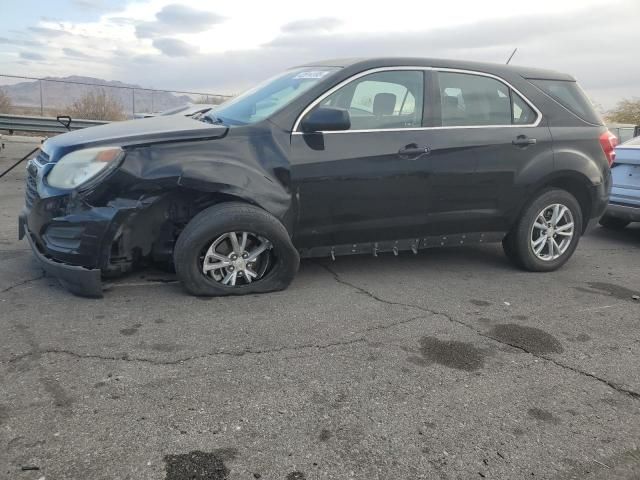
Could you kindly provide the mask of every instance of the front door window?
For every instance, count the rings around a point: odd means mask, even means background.
[[[345,108],[349,111],[351,119],[351,130],[394,129],[421,127],[423,114],[424,75],[422,71],[399,70],[373,73],[359,78],[342,87],[323,100],[319,105]]]

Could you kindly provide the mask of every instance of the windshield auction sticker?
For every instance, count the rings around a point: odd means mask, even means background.
[[[315,70],[313,71],[306,71],[298,73],[293,79],[319,79],[325,76],[331,72],[328,71]]]

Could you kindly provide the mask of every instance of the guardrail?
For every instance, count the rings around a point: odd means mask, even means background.
[[[74,130],[81,129],[93,126],[102,125],[111,122],[92,120],[72,119],[68,128],[53,117],[22,116],[14,115],[0,114],[0,130],[7,130],[11,134],[15,131],[55,133],[63,133],[69,130]]]

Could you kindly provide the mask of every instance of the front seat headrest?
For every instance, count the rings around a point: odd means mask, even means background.
[[[374,115],[392,115],[396,104],[396,95],[389,93],[379,93],[375,95],[373,103],[373,111]]]

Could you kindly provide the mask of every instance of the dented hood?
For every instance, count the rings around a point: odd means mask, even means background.
[[[81,148],[102,145],[125,146],[140,145],[171,141],[179,141],[222,138],[228,130],[227,126],[210,124],[182,116],[161,116],[129,121],[115,122],[104,125],[73,131],[48,139],[42,149],[52,157],[58,157],[62,154]]]

